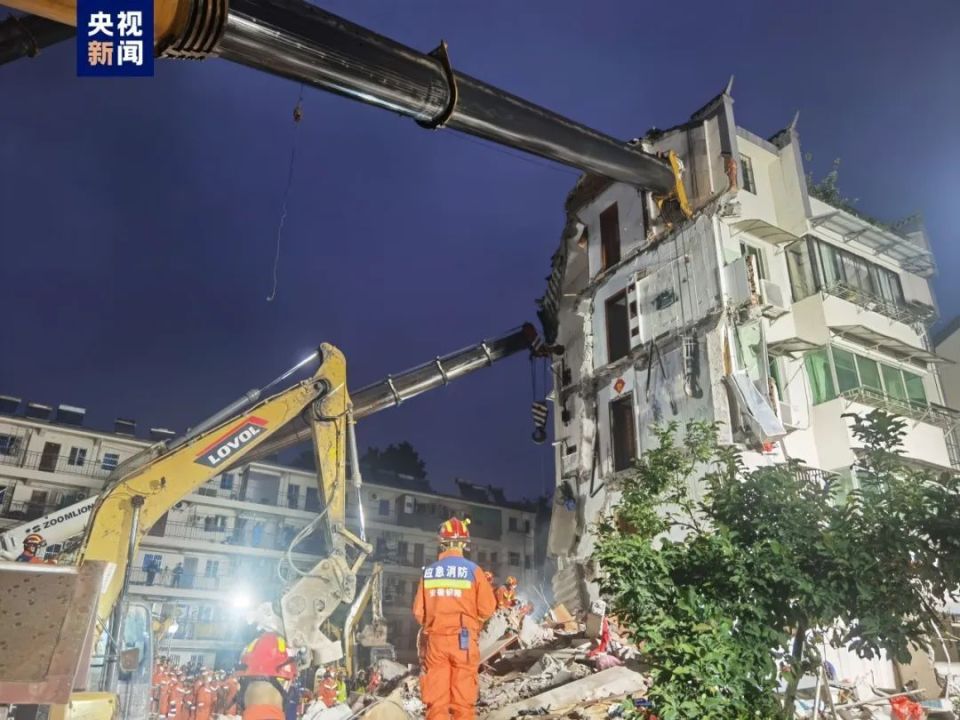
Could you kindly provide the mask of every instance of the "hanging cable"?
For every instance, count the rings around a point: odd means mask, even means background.
[[[290,154],[287,181],[283,196],[279,221],[276,236],[276,246],[273,270],[273,286],[271,294],[266,298],[266,302],[271,302],[275,299],[278,288],[278,277],[280,256],[281,238],[283,229],[287,215],[287,207],[294,171],[299,125],[303,115],[302,105],[303,101],[304,86],[301,82],[299,89],[299,94],[297,103],[293,111],[294,131]]]

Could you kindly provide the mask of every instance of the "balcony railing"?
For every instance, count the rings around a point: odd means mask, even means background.
[[[0,465],[11,465],[28,469],[54,473],[66,473],[83,476],[101,478],[106,478],[115,466],[109,465],[105,468],[102,461],[86,457],[81,460],[77,457],[72,464],[69,455],[56,455],[40,451],[26,451],[9,454],[0,454]]]
[[[2,513],[2,518],[21,520],[25,522],[36,519],[64,508],[85,498],[79,497],[67,499],[58,503],[39,503],[27,501],[15,501],[11,502],[7,511]]]
[[[914,326],[924,326],[936,320],[936,313],[935,308],[914,303],[906,304],[896,303],[850,285],[842,281],[838,281],[823,288],[824,292],[853,303],[867,310],[873,311],[899,322]]]
[[[243,528],[230,528],[202,523],[198,524],[182,523],[168,521],[154,525],[147,537],[161,537],[203,541],[220,544],[274,550],[286,550],[298,531],[298,528],[286,527],[281,530],[270,526],[265,526],[260,529],[248,526]],[[295,553],[322,554],[322,546],[320,538],[312,536],[297,545]]]
[[[277,580],[273,573],[221,573],[212,575],[202,574],[184,569],[179,573],[175,572],[177,566],[150,571],[141,567],[131,569],[130,583],[139,586],[151,586],[159,588],[174,588],[216,591],[242,587],[268,587]]]
[[[960,412],[948,407],[932,404],[895,398],[873,389],[861,387],[840,392],[840,396],[848,400],[884,410],[895,415],[915,420],[936,426],[948,431],[956,427],[960,421]]]

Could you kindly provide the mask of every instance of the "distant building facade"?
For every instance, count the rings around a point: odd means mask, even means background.
[[[277,570],[292,539],[322,508],[314,471],[258,461],[215,477],[170,510],[144,537],[131,573],[131,597],[150,603],[155,616],[177,617],[175,629],[161,644],[160,652],[184,662],[232,668],[252,631],[245,621],[248,610],[259,603],[276,599],[284,589]],[[368,541],[375,547],[371,561],[384,562],[384,609],[391,641],[402,661],[415,661],[416,625],[410,610],[421,566],[432,561],[437,552],[436,533],[441,522],[454,514],[472,517],[473,558],[500,578],[515,574],[528,589],[534,585],[536,507],[508,503],[499,490],[458,481],[458,498],[435,493],[426,481],[387,473],[368,473],[362,492]],[[118,420],[112,433],[84,427],[84,409],[61,405],[57,409],[0,395],[0,533],[99,493],[112,469],[150,445],[173,435],[169,430],[153,429],[149,440],[137,436],[133,421]],[[309,568],[322,557],[323,547],[317,534],[300,543],[291,555],[300,567]],[[360,527],[355,495],[347,503],[348,523]],[[71,543],[49,548],[70,557]]]

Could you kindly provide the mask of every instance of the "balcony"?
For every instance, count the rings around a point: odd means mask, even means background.
[[[924,326],[936,321],[936,312],[933,307],[915,302],[893,302],[842,281],[836,281],[823,287],[824,292],[857,305],[866,310],[874,312],[899,322],[912,326]]]
[[[54,473],[66,473],[81,476],[105,479],[115,466],[104,467],[102,462],[85,458],[72,464],[68,455],[55,455],[39,451],[27,451],[22,453],[0,454],[0,465],[5,465],[19,467],[26,469]]]
[[[228,528],[209,523],[194,524],[166,521],[160,521],[152,527],[147,537],[162,537],[205,542],[225,545],[285,551],[299,529],[288,526],[281,528],[264,525],[258,529],[258,525]],[[297,545],[294,552],[310,554],[322,554],[323,550],[322,539],[317,535],[311,535]]]
[[[894,415],[911,419],[938,427],[946,431],[953,429],[960,423],[960,412],[944,406],[912,400],[895,398],[872,388],[860,386],[840,392],[839,396],[847,400],[883,410]]]
[[[36,519],[64,508],[85,498],[79,495],[76,497],[67,498],[58,503],[41,503],[26,501],[15,501],[11,502],[8,510],[1,515],[5,519],[19,520],[25,522]]]
[[[233,574],[223,573],[210,576],[189,571],[185,568],[179,576],[174,573],[174,567],[166,567],[153,573],[139,567],[130,569],[130,584],[147,587],[200,590],[217,591],[240,587],[252,588],[257,587],[268,588],[276,584],[276,576],[272,573],[239,573]]]

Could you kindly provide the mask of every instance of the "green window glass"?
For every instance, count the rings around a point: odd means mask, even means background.
[[[861,386],[882,393],[883,389],[880,377],[880,371],[877,361],[857,355],[856,359],[859,372]]]
[[[883,364],[881,364],[882,376],[886,394],[889,398],[906,401],[907,397],[903,381],[903,377],[900,369]]]
[[[917,403],[925,405],[927,404],[923,382],[921,377],[907,371],[902,372],[905,382],[907,396],[911,402]]]
[[[851,353],[839,348],[833,347],[832,352],[836,373],[838,388],[840,393],[859,387],[855,356]]]
[[[813,404],[818,404],[834,399],[836,395],[829,361],[829,357],[826,349],[819,349],[806,354],[804,361],[810,384],[813,397]]]

